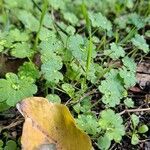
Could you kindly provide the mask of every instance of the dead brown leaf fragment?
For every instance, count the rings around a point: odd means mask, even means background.
[[[89,136],[76,127],[75,121],[71,114],[69,110],[65,105],[52,103],[47,100],[47,99],[40,97],[32,97],[24,100],[18,104],[17,105],[18,110],[20,111],[25,118],[25,122],[23,126],[23,130],[21,139],[22,149],[25,150],[47,150],[45,149],[52,150],[90,150],[92,149],[92,145]]]

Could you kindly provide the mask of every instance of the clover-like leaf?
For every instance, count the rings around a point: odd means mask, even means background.
[[[6,147],[5,145],[4,150],[13,150],[11,149],[16,150],[17,150],[17,143],[16,142],[12,140],[8,140],[6,143]]]
[[[104,103],[110,106],[111,107],[113,107],[120,103],[120,99],[124,97],[125,96],[124,93],[125,95],[125,90],[121,82],[118,78],[118,71],[113,69],[109,72],[109,73],[105,75],[106,79],[107,80],[103,80],[98,88],[99,88],[100,92],[104,94],[102,98],[103,103]]]
[[[120,139],[121,141],[123,135],[125,135],[125,128],[122,123],[123,123],[123,121],[120,115],[119,114],[115,114],[113,110],[109,109],[107,110],[105,110],[101,112],[99,122],[100,127],[104,130],[106,135],[108,136],[110,140],[113,140],[114,138],[115,142],[120,142]]]
[[[18,0],[20,1],[16,0],[5,0],[4,2],[7,6],[9,8],[12,10],[15,8],[22,8],[28,10],[33,10],[33,5],[32,1],[28,0]]]
[[[139,30],[141,28],[144,27],[145,23],[143,17],[136,13],[132,13],[128,15],[128,23],[131,24],[135,25]]]
[[[61,103],[61,100],[59,96],[55,94],[49,94],[45,97],[51,102],[56,103]]]
[[[115,20],[114,22],[118,25],[118,28],[125,29],[127,24],[128,18],[128,16],[126,15],[120,15],[122,16],[118,16]]]
[[[60,65],[56,63],[58,63],[57,60],[52,60],[54,61],[50,61],[46,63],[44,63],[41,67],[42,73],[43,73],[46,80],[50,82],[56,83],[60,82],[58,81],[63,79],[63,75],[58,71],[62,66],[63,65],[58,66]]]
[[[85,113],[89,113],[91,110],[92,105],[91,102],[91,97],[87,97],[85,98],[81,101],[82,102],[75,104],[77,105],[73,105],[75,106],[73,107],[75,111],[79,114],[80,112]]]
[[[71,84],[65,83],[63,84],[62,85],[62,89],[72,98],[74,95],[75,90],[73,86]]]
[[[61,57],[56,55],[55,53],[51,53],[51,57],[47,58],[47,56],[46,55],[42,56],[42,59],[43,63],[41,67],[41,70],[45,78],[48,82],[56,83],[60,82],[58,81],[63,79],[63,76],[61,72],[58,71],[62,68],[62,62]]]
[[[50,39],[47,41],[42,41],[40,45],[41,49],[41,59],[43,64],[42,64],[41,68],[42,74],[43,74],[45,79],[49,82],[58,83],[60,79],[61,81],[63,78],[63,76],[61,72],[58,71],[62,68],[62,61],[61,57],[56,54],[55,51],[58,52],[61,48],[61,42],[54,37],[55,38]]]
[[[108,50],[104,51],[104,53],[114,60],[119,59],[117,58],[124,57],[125,56],[125,52],[123,48],[115,43],[111,43],[110,45],[110,47],[111,45],[110,50]]]
[[[123,68],[119,70],[119,74],[120,76],[123,80],[125,88],[127,88],[127,89],[134,86],[135,85],[137,80],[136,81],[136,76],[135,72],[129,71],[124,67]]]
[[[21,66],[20,66],[18,70],[19,72],[18,71],[18,76],[22,78],[27,78],[28,77],[33,79],[34,81],[39,78],[40,74],[37,68],[34,63],[30,62],[26,62]]]
[[[66,20],[72,24],[72,25],[76,25],[78,23],[78,19],[75,14],[74,14],[70,12],[65,12],[63,13],[65,20]]]
[[[20,58],[30,57],[33,53],[33,51],[30,47],[28,43],[17,43],[12,46],[14,47],[11,51],[11,55],[15,57]]]
[[[49,4],[55,9],[57,10],[58,9],[64,9],[65,7],[65,2],[62,0],[48,0]]]
[[[55,39],[55,32],[54,32],[50,30],[48,30],[48,29],[43,27],[43,29],[42,27],[39,33],[39,39],[42,41],[47,41],[47,42],[43,42],[40,46],[48,45],[48,43],[49,41],[49,44],[54,43],[52,44],[56,44],[55,45],[59,43],[59,42],[54,41]],[[52,45],[49,46],[52,47]]]
[[[40,24],[38,20],[39,19],[37,19],[33,16],[31,12],[24,10],[20,10],[19,12],[18,10],[17,16],[19,20],[23,23],[25,27],[29,29],[29,30],[35,32],[33,31],[38,31],[39,25]]]
[[[109,149],[110,145],[111,145],[111,141],[107,135],[105,135],[98,138],[98,143],[97,143],[99,148],[102,150],[106,150]]]
[[[131,98],[127,98],[124,100],[124,104],[129,108],[133,108],[134,106],[134,102]]]
[[[84,41],[82,37],[83,36],[77,35],[73,35],[75,36],[70,36],[68,40],[68,49],[77,60],[82,61],[86,60],[86,55],[87,57],[86,52],[86,51],[83,46],[84,46]]]
[[[89,15],[89,17],[94,28],[95,27],[100,27],[105,30],[109,31],[112,30],[112,25],[110,21],[104,16],[100,13],[94,13],[90,12]]]
[[[41,40],[43,40],[40,44],[41,52],[43,56],[44,54],[46,58],[46,54],[48,59],[49,55],[51,55],[50,51],[51,52],[57,52],[62,49],[62,43],[57,39],[55,34],[53,33],[55,32],[49,32],[48,30],[49,34],[47,39],[44,39],[47,37],[41,37]]]
[[[136,72],[136,63],[135,63],[133,58],[130,58],[127,56],[122,59],[123,64],[128,70],[132,72]]]
[[[77,119],[76,118],[77,125],[78,123],[79,128],[85,131],[89,134],[94,135],[99,132],[100,132],[100,130],[99,123],[98,123],[96,118],[94,116],[90,115],[79,115]]]
[[[21,42],[26,41],[29,39],[28,33],[27,35],[27,32],[23,32],[16,28],[15,29],[10,31],[9,34],[9,38],[10,38],[14,41],[23,41]]]
[[[24,98],[31,96],[37,92],[37,88],[35,84],[32,82],[34,81],[28,78],[22,78],[24,79],[18,78],[18,76],[16,74],[12,73],[7,73],[6,75],[6,79],[0,79],[0,102],[6,101],[6,102],[9,106],[13,106],[18,102],[22,100]]]
[[[10,106],[4,101],[5,102],[0,102],[0,112],[6,111],[6,110],[10,108]]]
[[[133,40],[131,40],[133,44],[134,45],[139,49],[143,51],[145,53],[146,53],[150,52],[150,51],[149,47],[144,38],[142,35],[136,34],[134,38],[131,39]]]
[[[123,98],[124,89],[120,83],[120,82],[115,81],[111,80],[105,80],[103,81],[102,81],[100,86],[99,87],[100,92],[102,92],[104,94],[102,98],[103,103],[107,104],[108,106],[113,107],[119,104],[120,103],[120,99]]]

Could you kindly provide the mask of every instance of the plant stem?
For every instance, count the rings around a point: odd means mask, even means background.
[[[137,112],[150,111],[150,108],[140,108],[142,109],[138,108],[136,109],[128,109],[124,110],[118,114],[123,115],[125,113]]]
[[[44,17],[47,11],[48,3],[48,1],[46,0],[44,0],[43,8],[41,14],[40,20],[40,24],[37,32],[35,41],[34,45],[33,50],[36,51],[39,39],[39,34],[41,30],[43,22]],[[37,8],[37,6],[38,6],[35,2]],[[40,8],[40,10],[41,10],[41,9]]]
[[[89,36],[89,40],[87,49],[88,53],[87,54],[86,69],[86,77],[88,73],[90,68],[92,57],[92,48],[93,46],[92,39],[91,26],[90,21],[86,7],[84,3],[84,0],[82,3],[82,9],[83,15],[86,21],[86,27],[88,31]]]

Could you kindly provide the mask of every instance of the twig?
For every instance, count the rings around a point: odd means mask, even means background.
[[[138,142],[143,143],[144,143],[148,141],[150,141],[150,139],[144,139],[146,140],[141,140]]]
[[[4,127],[3,126],[1,130],[8,129],[12,128],[22,123],[24,121],[22,119],[15,122],[13,122],[9,125]]]
[[[139,108],[135,109],[127,109],[119,113],[121,115],[125,113],[136,112],[150,111],[150,108]]]

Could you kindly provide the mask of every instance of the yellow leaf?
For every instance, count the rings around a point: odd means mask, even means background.
[[[49,102],[47,99],[40,97],[32,97],[24,100],[20,103],[16,104],[18,109],[22,114],[25,118],[25,122],[23,127],[23,131],[21,139],[22,149],[25,150],[92,150],[92,145],[89,136],[76,127],[75,121],[67,107],[65,105],[53,103]]]

